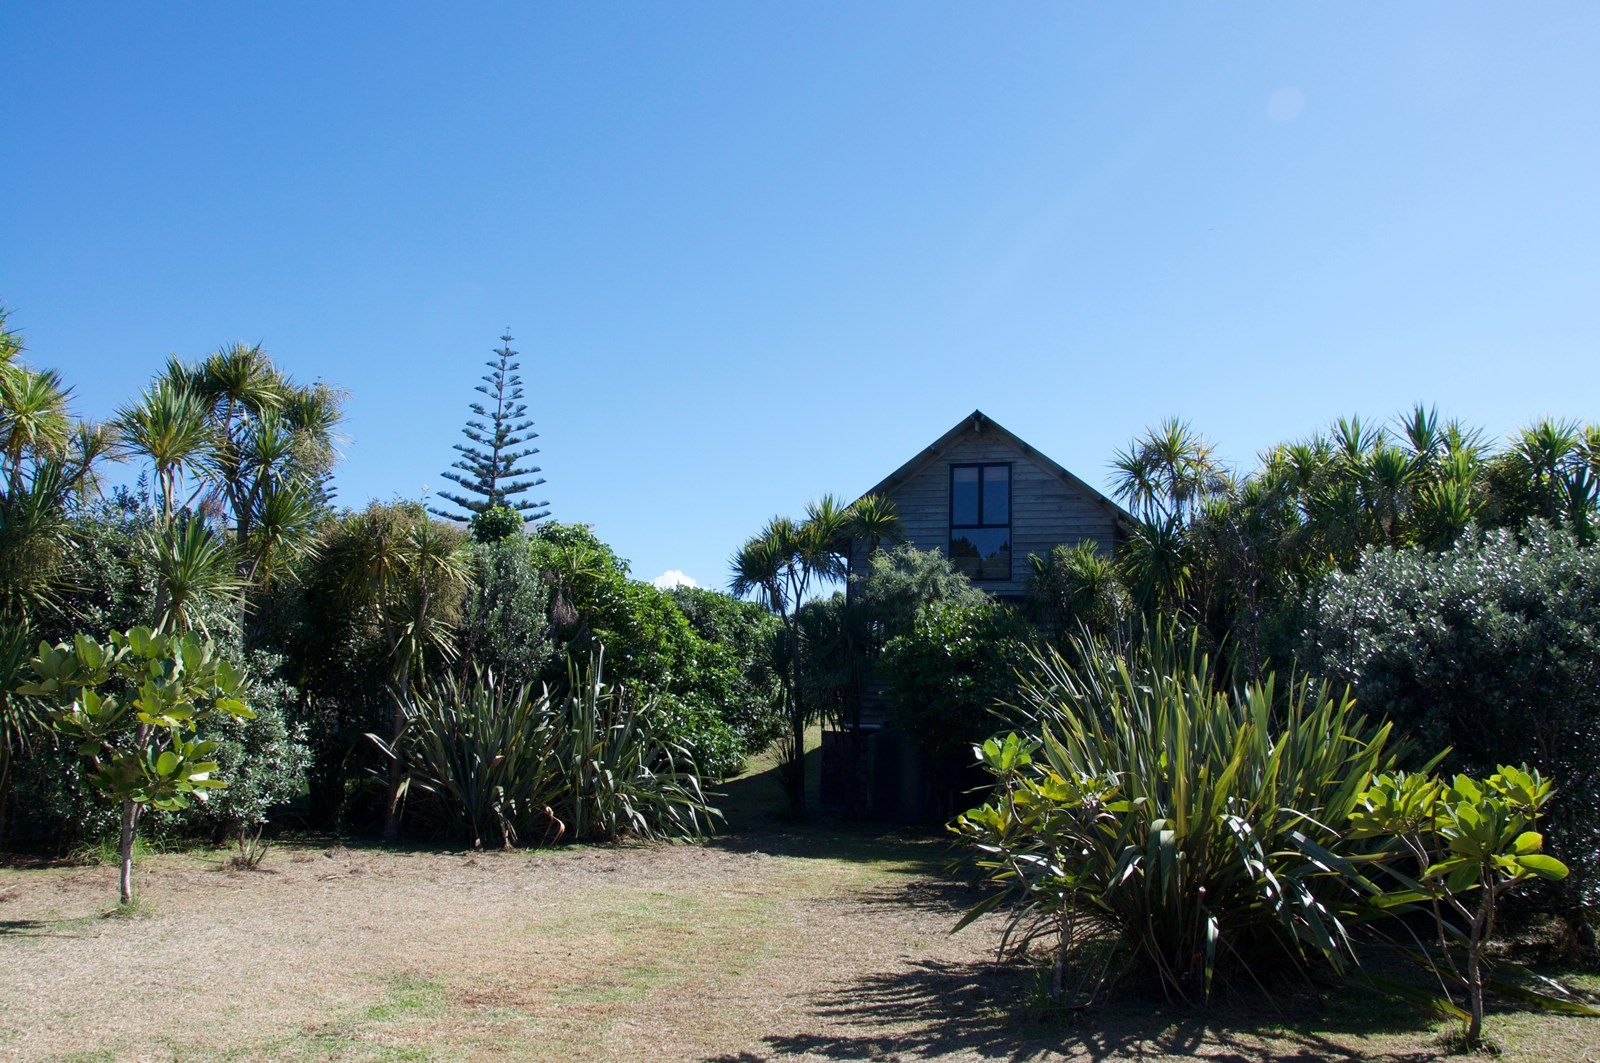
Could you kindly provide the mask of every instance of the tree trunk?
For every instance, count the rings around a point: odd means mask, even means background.
[[[139,810],[139,806],[131,799],[125,799],[122,804],[122,815],[119,854],[119,903],[126,905],[132,903],[134,896],[132,877],[132,858]]]
[[[0,848],[3,848],[7,840],[9,823],[9,809],[11,793],[11,752],[0,747]]]
[[[798,818],[806,815],[805,770],[805,744],[806,718],[798,703],[798,692],[791,701],[791,729],[794,746],[787,779],[788,793],[791,813]]]
[[[402,780],[402,770],[400,762],[398,745],[405,723],[402,694],[397,691],[392,709],[391,724],[391,750],[393,755],[389,759],[388,778],[389,790],[382,836],[385,841],[396,841],[399,834],[399,814]]]
[[[391,719],[391,750],[393,754],[389,760],[389,791],[382,837],[387,842],[398,840],[401,790],[403,780],[402,767],[399,758],[399,742],[406,723],[404,704],[409,685],[411,653],[407,649],[402,656],[393,701]]]
[[[1468,944],[1467,973],[1470,1001],[1470,1018],[1466,1034],[1467,1044],[1475,1046],[1480,1042],[1484,1010],[1484,1000],[1481,955],[1484,945],[1488,906],[1493,903],[1492,896],[1486,896],[1470,928]]]
[[[1050,999],[1059,1004],[1063,1000],[1065,975],[1071,946],[1071,932],[1070,923],[1065,919],[1058,918],[1058,940],[1052,968],[1050,994]]]

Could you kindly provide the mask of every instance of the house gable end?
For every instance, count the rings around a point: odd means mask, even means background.
[[[896,504],[907,540],[918,549],[948,551],[950,544],[950,470],[953,466],[1005,464],[1010,468],[1010,535],[1011,557],[1009,578],[983,581],[980,585],[994,593],[1014,597],[1026,593],[1029,553],[1045,554],[1058,545],[1093,540],[1109,551],[1133,520],[1109,499],[977,410],[872,489]],[[852,556],[852,570],[860,571],[866,559]]]

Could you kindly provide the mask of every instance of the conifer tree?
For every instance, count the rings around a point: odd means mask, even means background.
[[[461,486],[462,492],[438,491],[440,497],[460,508],[459,513],[431,507],[430,512],[447,519],[466,521],[493,506],[507,506],[529,522],[548,516],[548,502],[533,502],[517,496],[545,483],[539,467],[526,462],[540,451],[529,444],[538,437],[527,414],[518,358],[508,333],[500,338],[505,346],[493,352],[496,357],[484,363],[490,370],[475,389],[486,398],[469,404],[471,414],[462,432],[469,442],[454,444],[461,457],[441,475]]]

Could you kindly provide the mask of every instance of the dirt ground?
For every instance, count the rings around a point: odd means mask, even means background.
[[[1436,1023],[1357,1002],[1331,1002],[1311,1016],[1218,1009],[1200,1015],[1127,1004],[1048,1024],[1030,1021],[1015,1008],[1023,973],[993,963],[994,928],[947,933],[972,896],[940,874],[951,854],[942,840],[820,825],[795,830],[767,820],[706,845],[473,854],[316,846],[278,847],[258,872],[227,870],[218,853],[151,856],[138,869],[143,909],[133,917],[113,915],[114,868],[16,865],[0,871],[0,1057],[26,1059],[438,1059],[614,1060],[917,1059],[1430,1059],[1442,1054]],[[1600,1021],[1511,1014],[1494,1015],[1489,1026],[1511,1059],[1600,1060]]]

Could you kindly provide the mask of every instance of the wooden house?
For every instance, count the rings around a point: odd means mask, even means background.
[[[870,490],[895,503],[906,540],[918,549],[943,551],[978,586],[999,597],[1020,602],[1027,594],[1031,570],[1029,554],[1047,555],[1054,547],[1092,540],[1109,553],[1133,526],[1133,518],[1100,492],[982,412],[974,411]],[[887,694],[880,679],[867,677],[856,718],[823,735],[823,805],[847,808],[879,818],[910,820],[942,813],[929,807],[930,766],[920,763],[905,738],[889,724]],[[850,554],[851,577],[863,575],[869,559],[866,543],[856,543]]]

